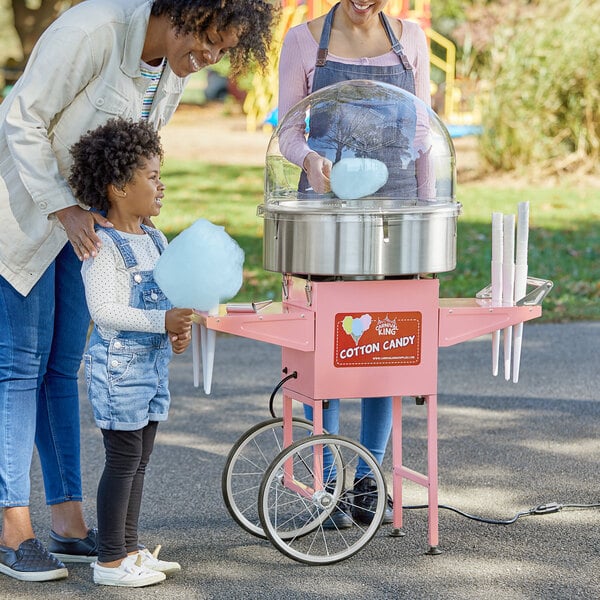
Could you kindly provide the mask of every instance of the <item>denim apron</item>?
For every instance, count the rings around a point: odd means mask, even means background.
[[[330,160],[334,164],[344,157],[367,157],[381,160],[387,165],[389,173],[388,183],[373,196],[381,196],[408,199],[417,198],[417,185],[413,144],[416,128],[416,113],[412,107],[408,108],[394,101],[370,98],[347,101],[325,114],[315,114],[310,117],[308,143],[310,148]],[[358,65],[335,62],[327,59],[330,36],[335,12],[340,4],[336,4],[326,16],[320,40],[311,93],[342,81],[362,79],[381,82],[397,86],[415,95],[414,73],[401,44],[395,35],[386,16],[381,11],[379,18],[399,63],[391,66]],[[300,195],[306,197],[312,195],[306,175],[303,171],[299,186]]]
[[[168,365],[172,354],[172,350],[167,333],[154,333],[135,331],[119,331],[115,337],[106,338],[94,327],[84,359],[88,397],[92,405],[97,426],[103,429],[131,431],[141,429],[150,421],[163,421],[167,419],[170,400],[168,385]],[[129,241],[112,228],[102,228],[114,242],[130,275],[130,307],[146,310],[169,310],[172,305],[154,280],[152,271],[141,271]],[[151,237],[161,255],[165,246],[157,230],[142,225],[143,230]]]
[[[344,156],[364,156],[381,160],[386,163],[389,173],[388,183],[373,196],[414,199],[418,198],[415,161],[412,150],[416,126],[416,112],[395,102],[384,103],[379,99],[364,99],[341,104],[331,113],[310,116],[308,143],[311,148],[334,163]],[[398,56],[399,64],[391,66],[379,66],[346,64],[327,60],[328,48],[334,14],[338,3],[327,14],[320,40],[313,83],[312,92],[343,81],[361,79],[381,82],[397,86],[415,95],[414,73],[401,45],[384,14],[380,13],[380,20],[394,52]],[[371,451],[381,464],[391,429],[391,397],[362,399],[363,424],[361,428],[361,443]],[[323,410],[323,427],[331,433],[339,433],[339,399],[330,399],[329,408]],[[335,479],[335,467],[331,453],[326,449],[324,456],[324,465],[328,477]],[[299,197],[315,197],[303,171],[299,187]],[[360,478],[369,474],[369,466],[359,458],[355,477]],[[312,421],[312,408],[305,405],[305,417]],[[358,134],[355,140],[344,131],[353,131]],[[360,131],[361,122],[365,129]]]

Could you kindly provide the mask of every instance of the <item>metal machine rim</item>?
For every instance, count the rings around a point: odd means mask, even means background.
[[[263,529],[269,539],[280,552],[296,561],[312,565],[333,564],[352,556],[368,543],[379,529],[387,503],[386,486],[381,469],[373,455],[360,444],[342,436],[318,435],[296,442],[281,452],[271,464],[265,473],[259,493],[258,508]],[[331,497],[334,503],[321,511],[315,507],[314,494],[309,497],[303,497],[281,484],[281,474],[285,464],[289,459],[305,468],[308,461],[303,453],[309,456],[317,445],[328,446],[335,449],[333,453],[337,474],[342,473],[341,485],[338,478]],[[376,484],[377,502],[371,523],[367,525],[354,524],[353,528],[346,530],[335,529],[325,530],[322,524],[331,514],[344,490],[344,481],[353,480],[358,458],[362,458],[369,467]],[[281,529],[275,520],[280,518],[279,509],[289,507],[293,504],[299,508],[298,520],[308,523],[301,535],[290,536],[289,531]],[[278,506],[278,497],[285,493],[285,500]],[[310,468],[306,468],[307,482],[311,477]],[[284,526],[289,516],[284,515],[281,520]],[[303,481],[298,481],[299,488],[305,485]],[[351,478],[346,475],[351,471]],[[295,455],[300,458],[296,462]]]
[[[236,523],[249,533],[262,539],[268,539],[260,525],[260,520],[257,509],[258,493],[264,473],[272,461],[283,448],[283,441],[276,435],[283,430],[283,418],[273,418],[259,423],[248,430],[236,441],[229,453],[222,473],[221,484],[222,494],[227,510]],[[233,480],[236,467],[242,460],[256,468],[256,483],[249,483],[244,497],[245,508],[240,506],[242,499],[240,493],[235,493]],[[269,432],[273,433],[271,440],[277,448],[275,453],[270,452],[271,448],[259,446],[259,437]],[[293,427],[297,428],[312,434],[313,426],[310,421],[298,418],[293,418]],[[258,455],[256,459],[245,458],[243,454],[250,444],[254,444],[257,450]],[[246,478],[250,479],[253,474],[245,472]],[[261,460],[260,464],[256,464],[256,460]]]

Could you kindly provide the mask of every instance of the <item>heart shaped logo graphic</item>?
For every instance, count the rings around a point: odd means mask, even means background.
[[[373,318],[369,314],[365,314],[357,318],[354,318],[350,316],[345,317],[342,322],[342,327],[345,332],[346,333],[351,336],[355,343],[357,345],[364,332],[369,329]]]

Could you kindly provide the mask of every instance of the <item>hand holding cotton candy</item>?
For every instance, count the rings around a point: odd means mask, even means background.
[[[375,159],[350,157],[352,158],[343,158],[332,166],[330,177],[331,190],[339,199],[352,200],[371,195],[384,186],[388,179],[388,169],[385,163]]]
[[[178,235],[167,247],[157,262],[154,271],[154,277],[156,282],[175,307],[193,308],[202,311],[208,311],[236,295],[242,285],[244,253],[238,244],[227,234],[222,226],[218,226],[204,219],[200,219]]]

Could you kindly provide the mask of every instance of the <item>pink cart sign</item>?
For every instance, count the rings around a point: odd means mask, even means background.
[[[412,311],[410,312],[377,312],[355,313],[336,313],[335,321],[334,367],[358,367],[416,365],[421,363],[422,312]]]

